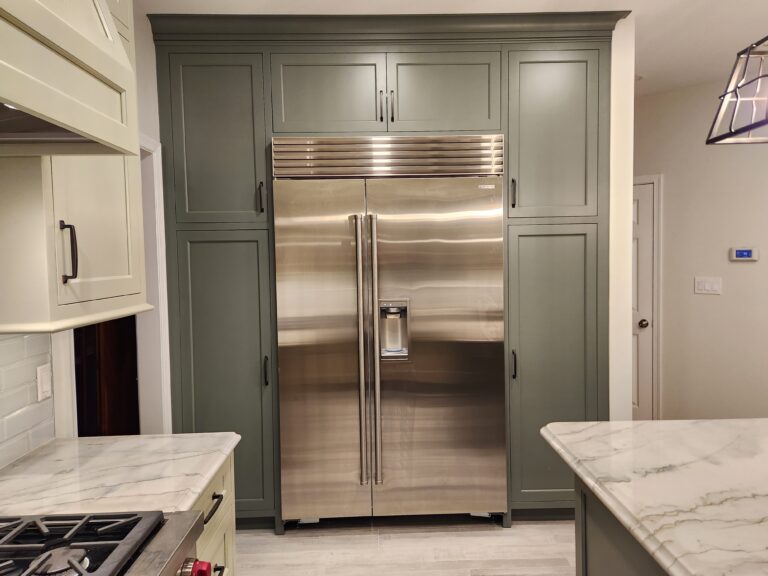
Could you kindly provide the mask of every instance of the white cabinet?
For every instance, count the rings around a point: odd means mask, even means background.
[[[136,90],[135,72],[105,0],[0,0],[0,62],[0,102],[9,104],[19,111],[44,120],[82,137],[80,142],[55,143],[24,138],[24,132],[8,134],[0,130],[0,154],[7,155],[76,153],[83,154],[107,152],[122,154],[138,154]],[[128,20],[132,4],[131,0],[111,0],[116,14]]]
[[[204,530],[197,543],[197,555],[201,560],[210,562],[214,568],[222,576],[235,576],[235,495],[234,472],[234,455],[230,455],[222,465],[206,488],[197,500],[193,507],[202,513],[205,521]]]
[[[0,276],[0,333],[33,332],[52,332],[137,313],[151,308],[145,301],[143,239],[139,161],[136,157],[107,156],[50,157],[0,158],[0,181],[4,182],[0,202],[0,270],[7,271]]]

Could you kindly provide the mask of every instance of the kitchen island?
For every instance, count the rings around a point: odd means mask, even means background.
[[[675,576],[739,576],[768,574],[768,419],[735,420],[553,423],[542,429],[542,435],[576,474],[576,564],[578,576],[653,576],[667,574]]]
[[[197,509],[204,515],[205,527],[197,545],[198,556],[220,566],[227,566],[227,576],[234,576],[234,536],[235,524],[234,461],[233,452],[240,439],[239,434],[226,433],[152,435],[56,439],[0,470],[0,516],[150,511],[177,512]]]

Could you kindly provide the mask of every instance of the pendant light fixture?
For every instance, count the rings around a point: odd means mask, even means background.
[[[707,139],[707,144],[744,143],[768,143],[768,36],[738,53],[737,57],[724,94],[720,98],[720,104]]]

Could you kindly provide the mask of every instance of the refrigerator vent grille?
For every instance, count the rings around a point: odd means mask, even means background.
[[[273,173],[274,178],[299,178],[384,177],[388,176],[503,175],[504,151],[503,135],[434,136],[310,137],[274,137],[272,141]]]

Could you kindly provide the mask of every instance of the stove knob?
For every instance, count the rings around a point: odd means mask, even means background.
[[[192,576],[212,576],[212,567],[211,563],[203,561],[195,560],[192,567]]]
[[[184,562],[180,570],[177,572],[177,576],[212,576],[212,568],[209,562],[200,561],[194,558],[187,558]]]

